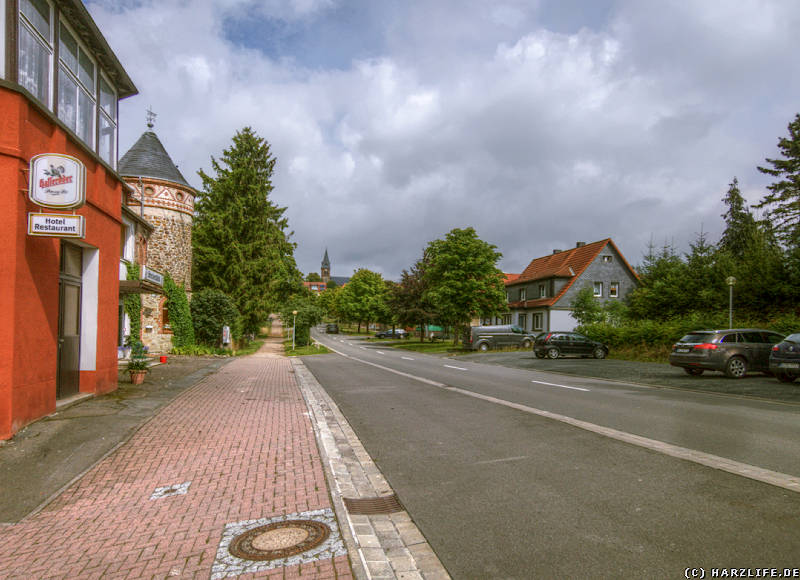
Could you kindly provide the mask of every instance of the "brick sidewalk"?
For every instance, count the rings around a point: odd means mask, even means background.
[[[43,510],[13,526],[0,527],[0,578],[221,578],[227,576],[293,578],[352,578],[352,573],[332,509],[312,426],[289,360],[280,355],[280,340],[269,340],[257,354],[234,361],[183,394],[139,430],[125,445],[94,467]],[[253,527],[282,520],[288,517],[326,522],[332,535],[317,548],[280,560],[260,562],[231,557],[225,544],[236,534]]]

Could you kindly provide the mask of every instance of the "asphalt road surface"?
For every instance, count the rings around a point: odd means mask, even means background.
[[[703,569],[708,577],[735,568],[794,570],[800,567],[800,406],[662,389],[486,365],[388,349],[356,339],[320,334],[315,337],[344,355],[305,357],[304,362],[334,399],[454,578],[536,578],[545,577],[682,578],[693,569]]]

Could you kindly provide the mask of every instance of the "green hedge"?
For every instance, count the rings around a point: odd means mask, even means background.
[[[130,320],[130,336],[140,341],[141,336],[141,314],[142,304],[140,294],[136,293],[134,294],[126,294],[123,299],[124,309]],[[127,271],[126,278],[129,280],[139,280],[140,276],[140,269],[138,264],[129,262],[126,266]]]
[[[167,299],[167,306],[169,314],[169,319],[170,327],[173,333],[172,342],[173,348],[178,349],[189,347],[195,344],[194,332],[188,300],[183,287],[177,285],[167,272],[164,277],[164,289]]]
[[[220,290],[212,289],[205,289],[193,295],[191,303],[191,313],[196,341],[201,344],[213,347],[221,346],[222,330],[225,325],[230,327],[233,341],[242,337],[242,322],[240,314],[232,298]]]
[[[578,330],[590,338],[607,344],[612,347],[628,346],[641,344],[670,346],[684,335],[694,330],[707,329],[723,329],[728,327],[728,314],[693,314],[685,317],[671,319],[663,322],[646,320],[615,325],[603,323],[581,326]],[[734,327],[739,328],[763,328],[785,334],[800,332],[800,317],[793,313],[778,315],[767,321],[761,320],[734,320]]]

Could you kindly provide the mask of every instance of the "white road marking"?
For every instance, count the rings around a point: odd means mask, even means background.
[[[590,392],[591,390],[589,389],[570,386],[551,383],[540,381],[533,380],[530,382],[534,383],[551,386],[581,391]]]
[[[529,457],[527,456],[518,456],[516,457],[511,457],[491,460],[487,460],[475,462],[476,465],[497,463],[515,461],[526,459]]]
[[[410,357],[402,356],[401,359],[405,360],[409,360],[412,361],[416,359]]]
[[[469,369],[450,365],[444,365],[444,367],[453,369],[465,371]]]
[[[375,351],[378,353],[376,354],[385,355],[385,353],[381,351]]]
[[[590,423],[566,416],[454,387],[435,381],[400,371],[375,363],[363,360],[334,350],[338,354],[352,360],[452,392],[457,393],[554,420],[607,437],[655,451],[663,454],[734,474],[795,492],[800,494],[800,477],[773,471],[711,454],[682,447]]]

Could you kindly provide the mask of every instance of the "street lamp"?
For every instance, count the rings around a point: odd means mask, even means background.
[[[292,342],[292,351],[296,350],[295,349],[295,340],[296,320],[296,316],[298,312],[299,311],[295,310],[293,312],[293,321]]]
[[[737,281],[735,277],[729,276],[726,280],[726,282],[729,287],[729,322],[728,329],[733,327],[732,321],[733,317],[733,288]]]

